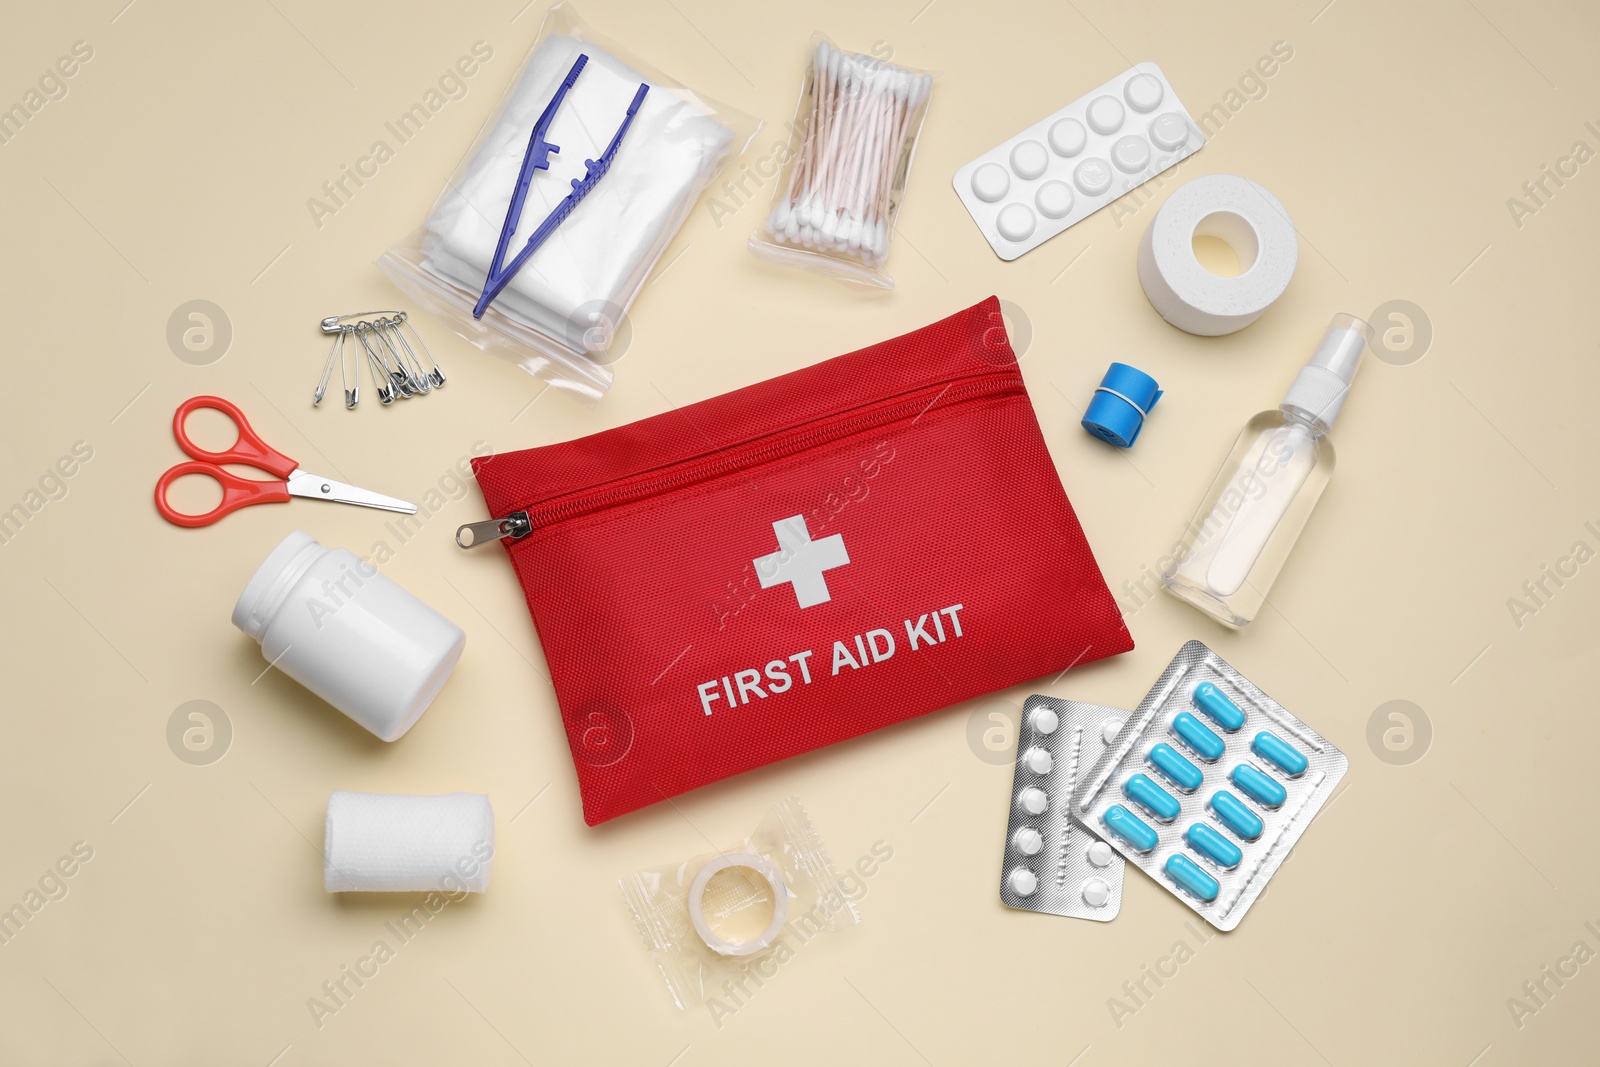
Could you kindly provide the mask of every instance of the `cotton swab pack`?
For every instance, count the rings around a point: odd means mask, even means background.
[[[765,224],[750,237],[750,250],[762,259],[807,268],[856,284],[892,289],[894,280],[882,271],[932,87],[933,75],[894,66],[870,56],[840,51],[823,35],[812,39],[811,58],[791,131],[794,135],[783,158],[787,165]]]
[[[1083,778],[1072,809],[1080,819],[1213,926],[1224,931],[1235,929],[1348,769],[1349,758],[1197,640],[1190,640],[1179,651],[1094,768]]]

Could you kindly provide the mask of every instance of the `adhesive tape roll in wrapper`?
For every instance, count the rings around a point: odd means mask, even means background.
[[[1299,250],[1296,230],[1284,206],[1263,186],[1237,175],[1211,175],[1192,180],[1177,189],[1160,208],[1143,236],[1138,257],[1138,273],[1147,298],[1167,322],[1189,333],[1208,337],[1234,333],[1255,321],[1286,290],[1296,265]],[[1233,278],[1215,275],[1199,263],[1193,248],[1194,236],[1213,236],[1227,243],[1239,258],[1242,272]]]
[[[774,942],[786,923],[788,906],[787,891],[781,873],[773,863],[763,857],[749,853],[723,854],[702,867],[693,881],[688,896],[688,909],[693,928],[708,947],[722,956],[746,956],[762,951]],[[744,942],[729,942],[713,932],[704,912],[704,896],[711,877],[728,868],[746,868],[756,873],[767,883],[773,898],[774,913],[766,929],[755,939]]]

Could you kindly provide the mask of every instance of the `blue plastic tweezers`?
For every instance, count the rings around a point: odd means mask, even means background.
[[[620,126],[600,158],[585,160],[586,176],[571,181],[572,190],[528,238],[525,245],[507,265],[504,261],[509,243],[519,223],[527,193],[536,170],[548,169],[551,155],[559,152],[560,148],[546,140],[546,135],[563,100],[589,61],[587,54],[580,54],[533,128],[482,293],[473,310],[474,318],[481,318],[490,305],[538,248],[547,240],[608,171],[624,137],[649,90],[648,83],[639,86]]]

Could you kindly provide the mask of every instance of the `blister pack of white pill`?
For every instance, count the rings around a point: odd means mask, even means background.
[[[1234,930],[1349,768],[1346,755],[1271,698],[1198,640],[1190,640],[1179,651],[1099,762],[1082,777],[1073,810],[1127,858],[1221,931]]]
[[[1140,63],[960,168],[953,179],[956,192],[1001,260],[1013,260],[1198,151],[1206,140],[1156,63]]]
[[[1105,753],[1109,741],[1119,735],[1129,711],[1034,694],[1024,702],[1000,886],[1001,901],[1011,908],[1104,921],[1112,920],[1120,911],[1125,863],[1112,848],[1071,815],[1071,799],[1081,778]]]

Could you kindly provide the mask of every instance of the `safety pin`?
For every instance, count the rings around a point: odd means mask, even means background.
[[[411,377],[407,369],[393,353],[386,341],[383,328],[377,320],[368,325],[366,332],[377,340],[376,346],[381,363],[387,370],[397,398],[406,399],[418,394]]]
[[[328,316],[320,320],[320,327],[323,332],[332,334],[346,328],[345,320],[364,320],[368,316],[377,315],[381,316],[392,315],[404,316],[406,312],[392,309],[377,309],[363,312]]]
[[[395,349],[397,356],[409,367],[413,369],[414,379],[423,394],[435,388],[434,376],[426,370],[405,337],[401,329],[404,319],[396,316],[388,318],[386,332],[391,348]]]
[[[414,358],[409,363],[389,335],[395,328],[393,318],[381,317],[373,322],[373,332],[401,372],[404,386],[410,391],[410,395],[420,395],[432,390],[431,381]]]
[[[370,323],[362,322],[354,327],[355,336],[365,351],[380,403],[385,406],[392,404],[397,395],[395,376],[381,354],[375,350],[365,336],[372,330]]]
[[[398,327],[403,324],[408,327],[412,335],[428,356],[434,370],[425,374],[435,389],[441,387],[447,382],[436,358],[413,326],[409,325],[407,312],[401,311],[395,314],[396,325],[394,331],[396,336],[420,369],[421,365],[414,352],[406,342],[403,333]]]
[[[332,367],[335,360],[339,361],[347,408],[354,408],[359,400],[359,364],[361,356],[349,342],[352,334],[364,353],[381,403],[387,406],[397,399],[423,395],[445,384],[446,378],[435,357],[405,311],[396,309],[375,309],[351,314],[327,316],[318,323],[322,331],[334,336],[313,399],[314,405],[320,404],[331,381]],[[407,330],[426,355],[433,370],[427,369],[406,336]],[[346,348],[351,353],[351,362],[346,362]]]
[[[347,368],[345,353],[347,335],[354,327],[345,327],[336,331],[313,399],[314,406],[319,405],[324,396],[331,379],[332,366],[336,358],[339,364],[344,392],[346,408],[353,408],[359,403],[359,363],[355,363],[354,385],[352,386],[352,374]]]

